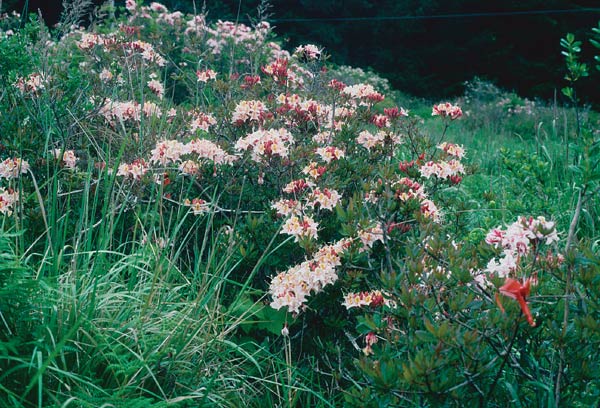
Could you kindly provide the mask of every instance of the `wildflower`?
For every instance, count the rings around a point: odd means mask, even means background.
[[[28,162],[19,158],[10,158],[0,162],[0,179],[2,178],[11,179],[19,177],[20,174],[25,174],[30,168]]]
[[[183,147],[183,153],[188,154],[196,154],[198,159],[208,159],[218,165],[223,164],[230,164],[237,160],[237,156],[230,155],[220,147],[211,141],[199,138],[191,141]]]
[[[421,203],[420,209],[422,214],[426,217],[432,219],[433,222],[439,223],[441,220],[441,216],[439,211],[437,207],[434,202],[428,199],[424,199]]]
[[[408,117],[408,115],[409,111],[403,108],[394,107],[392,108],[384,108],[384,114],[390,119],[395,119],[399,117]]]
[[[66,168],[72,169],[72,170],[76,168],[76,164],[79,159],[79,158],[75,156],[75,154],[73,150],[67,150],[63,153],[63,157],[62,159],[64,164]]]
[[[518,301],[522,312],[525,316],[530,326],[535,327],[535,323],[525,298],[530,294],[531,277],[527,279],[524,284],[512,278],[507,278],[504,285],[499,288],[500,293],[505,296],[509,297]],[[496,301],[502,312],[504,313],[505,311],[501,303],[499,295],[496,293]]]
[[[232,117],[231,123],[238,125],[243,124],[247,122],[251,122],[262,123],[264,120],[268,111],[265,106],[263,102],[256,100],[252,100],[246,101],[244,100],[239,102],[234,110]]]
[[[45,89],[48,79],[39,73],[32,73],[26,78],[19,77],[14,85],[22,92],[37,95],[41,90]]]
[[[181,174],[188,175],[194,175],[198,173],[199,172],[199,168],[198,163],[192,160],[186,160],[180,164],[178,168]]]
[[[60,149],[56,149],[53,151],[55,159],[62,159],[62,162],[66,168],[73,170],[76,168],[76,164],[79,159],[80,158],[77,158],[73,150],[65,150],[64,152]],[[61,154],[62,152],[62,156],[61,158]]]
[[[254,161],[260,162],[266,158],[268,159],[274,156],[278,156],[284,158],[288,156],[289,146],[294,143],[291,133],[284,127],[279,129],[263,130],[258,130],[237,141],[235,148],[238,150],[252,150],[252,157]]]
[[[105,119],[108,122],[112,125],[114,125],[115,121],[122,122],[130,121],[135,122],[139,122],[141,115],[141,109],[139,104],[133,101],[120,102],[111,100],[107,98],[105,104],[99,108],[99,112]]]
[[[344,83],[336,79],[332,79],[327,86],[338,91],[343,91],[346,87],[347,85]]]
[[[385,138],[385,133],[382,131],[378,131],[375,135],[366,130],[365,131],[360,132],[356,140],[358,143],[370,151],[373,148],[384,144],[383,143]]]
[[[497,228],[491,230],[485,238],[485,242],[497,248],[502,248],[506,251],[515,253],[524,254],[528,253],[532,244],[545,240],[545,243],[548,245],[558,241],[558,236],[554,222],[548,221],[543,217],[532,218],[528,218],[520,216],[517,221],[510,225],[504,230]]]
[[[289,183],[283,188],[283,192],[291,194],[296,194],[310,187],[314,187],[314,183],[305,179],[297,179],[299,180],[294,180]]]
[[[501,277],[507,277],[514,272],[517,268],[518,257],[515,257],[514,253],[510,251],[504,251],[503,256],[499,260],[491,259],[486,266],[485,270],[488,274],[492,274]]]
[[[319,205],[321,209],[325,209],[332,210],[339,202],[342,196],[335,190],[331,190],[326,188],[322,189],[322,190],[318,188],[313,191],[309,197],[308,202],[309,206],[316,207],[314,206]]]
[[[156,52],[151,44],[140,40],[135,41],[123,43],[122,46],[125,51],[130,54],[139,53],[143,59],[149,62],[153,62],[159,66],[163,66],[166,65],[166,60]]]
[[[465,151],[463,147],[455,144],[444,142],[437,146],[437,147],[445,152],[449,155],[457,157],[458,159],[462,159],[465,155]]]
[[[162,13],[166,13],[168,12],[168,8],[165,6],[157,2],[152,2],[150,5],[150,9],[155,12]]]
[[[335,268],[341,264],[340,258],[344,249],[348,247],[349,241],[346,239],[321,247],[311,259],[290,268],[274,277],[270,283],[269,290],[272,298],[271,307],[275,309],[279,309],[286,306],[291,313],[299,313],[307,298],[312,293],[317,293],[322,290],[325,286],[335,283],[338,278]]]
[[[189,124],[189,130],[193,133],[200,129],[208,133],[210,127],[216,124],[217,122],[213,115],[205,113],[198,111],[194,111],[189,114],[192,118],[191,122]]]
[[[295,200],[291,199],[282,199],[272,204],[271,208],[275,209],[278,215],[284,216],[293,215],[300,215],[301,207],[299,202]]]
[[[157,185],[164,186],[171,184],[171,181],[168,175],[168,173],[164,172],[166,173],[160,173],[154,174],[153,179],[154,177],[154,181]]]
[[[261,83],[260,76],[256,75],[257,76],[247,75],[244,78],[244,83],[239,86],[243,89],[246,89],[251,88],[256,85]]]
[[[148,171],[148,167],[146,163],[143,159],[138,159],[131,163],[132,164],[123,163],[118,167],[117,176],[123,176],[126,178],[131,178],[135,180],[140,180],[143,175]]]
[[[392,184],[392,187],[397,189],[396,190],[394,197],[399,200],[405,202],[411,199],[424,200],[426,197],[423,186],[417,182],[407,177],[402,177],[399,181]]]
[[[114,76],[113,76],[112,72],[105,68],[104,68],[99,75],[99,79],[103,82],[108,82],[113,79]]]
[[[288,60],[285,58],[279,58],[269,64],[261,67],[262,72],[269,76],[271,76],[277,83],[284,84],[288,78],[290,73],[288,67]]]
[[[199,34],[203,33],[205,29],[206,23],[204,15],[195,15],[191,20],[186,23],[187,29],[186,27],[185,34],[188,35],[195,34]]]
[[[315,180],[319,178],[321,176],[326,172],[326,167],[324,166],[320,166],[315,162],[310,162],[302,171],[302,173],[311,177]]]
[[[340,159],[346,156],[345,155],[344,151],[336,147],[332,146],[325,147],[316,149],[316,153],[327,163],[330,163],[331,161]]]
[[[372,117],[371,122],[376,126],[381,129],[381,128],[385,128],[390,126],[390,122],[388,116],[377,114]]]
[[[359,308],[365,306],[376,307],[384,305],[390,307],[395,307],[396,303],[389,299],[389,294],[383,292],[379,290],[374,290],[372,291],[366,291],[355,293],[349,293],[344,296],[344,302],[341,304],[347,308],[348,310],[355,307]]]
[[[137,7],[136,0],[126,0],[125,5],[126,9],[131,13],[133,13],[136,9]]]
[[[198,70],[196,73],[197,78],[198,82],[201,82],[206,83],[210,80],[215,80],[217,75],[217,74],[214,70],[210,69],[207,69],[202,71]]]
[[[157,117],[162,115],[162,110],[154,103],[150,101],[145,101],[143,107],[142,105],[141,112],[147,117],[155,116]]]
[[[295,242],[297,242],[301,239],[317,239],[317,231],[318,225],[312,218],[307,216],[299,217],[293,214],[284,224],[282,228],[281,233],[291,235],[295,237]]]
[[[445,161],[436,162],[430,161],[422,165],[419,170],[422,176],[426,178],[430,178],[431,176],[435,176],[440,179],[450,179],[455,176],[465,173],[464,166],[457,160],[451,160],[447,162]]]
[[[19,200],[19,193],[11,189],[6,189],[0,186],[0,213],[8,216],[12,215],[13,211],[13,207]]]
[[[104,43],[103,38],[97,34],[87,33],[82,33],[81,40],[77,42],[77,47],[83,51],[89,50],[95,47],[96,45],[100,45]]]
[[[358,99],[362,98],[366,98],[367,96],[376,92],[372,85],[366,84],[355,84],[357,85],[346,86],[342,91],[343,94],[352,98]]]
[[[381,226],[376,226],[371,228],[363,229],[359,230],[357,234],[362,246],[359,250],[359,252],[363,252],[373,247],[373,244],[377,241],[383,241],[383,231]]]
[[[437,116],[448,117],[453,120],[460,118],[463,114],[462,109],[459,107],[446,102],[447,103],[442,103],[434,106],[432,110],[432,116]]]
[[[164,93],[164,88],[163,84],[159,81],[155,79],[151,79],[147,84],[151,91],[161,99],[163,99]]]
[[[156,143],[155,148],[151,151],[151,155],[150,162],[159,164],[165,166],[170,163],[179,161],[180,157],[184,152],[184,146],[181,142],[174,140],[164,140]]]
[[[319,59],[321,55],[321,50],[316,46],[312,44],[302,45],[297,47],[293,54],[303,59],[308,61],[315,60]]]
[[[205,213],[209,210],[209,206],[206,201],[203,200],[199,198],[195,198],[190,201],[189,199],[185,199],[184,201],[184,205],[190,207],[194,215],[201,215]]]

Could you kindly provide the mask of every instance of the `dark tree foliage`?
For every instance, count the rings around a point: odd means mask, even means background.
[[[272,0],[270,10],[277,33],[288,41],[288,49],[304,43],[313,43],[325,47],[335,63],[372,68],[389,79],[396,88],[419,96],[438,97],[460,94],[463,89],[463,82],[477,76],[493,81],[502,87],[514,90],[523,95],[550,98],[562,84],[564,73],[562,59],[558,49],[559,39],[570,31],[583,39],[600,18],[600,12],[557,13],[556,10],[573,10],[598,7],[598,0],[457,0],[444,2],[431,0]],[[171,9],[189,12],[207,10],[209,20],[236,19],[246,23],[256,16],[260,0],[197,0],[165,0],[161,2]],[[61,1],[29,0],[30,10],[41,9],[50,24],[58,20]],[[597,89],[600,85],[598,80],[585,79],[581,86]],[[547,13],[502,15],[502,12],[547,11]],[[592,51],[590,44],[584,44],[583,58],[589,58]],[[600,104],[600,93],[591,93],[593,101]],[[366,19],[358,21],[343,20],[357,17]],[[25,3],[21,0],[16,9]],[[404,19],[388,19],[400,16]],[[117,5],[125,2],[117,0]]]

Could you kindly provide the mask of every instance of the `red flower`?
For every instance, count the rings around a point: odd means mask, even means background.
[[[518,301],[522,311],[531,327],[535,327],[535,323],[532,316],[525,298],[530,295],[530,278],[527,279],[523,285],[515,279],[507,278],[504,285],[499,288],[500,293]],[[496,302],[504,314],[504,309],[500,301],[498,294],[496,294]]]

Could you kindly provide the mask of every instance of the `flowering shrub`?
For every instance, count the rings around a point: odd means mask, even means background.
[[[19,373],[19,380],[7,386],[11,401],[28,400],[31,404],[79,398],[112,403],[111,393],[146,404],[200,399],[215,404],[229,397],[237,407],[249,395],[266,405],[313,406],[315,396],[304,383],[323,389],[319,404],[331,397],[334,405],[375,406],[511,403],[514,394],[530,403],[547,384],[566,387],[565,399],[577,400],[585,391],[553,375],[569,371],[565,338],[554,334],[556,321],[569,318],[575,261],[557,251],[561,232],[550,218],[521,216],[513,223],[476,236],[464,223],[463,183],[475,170],[468,161],[475,153],[448,139],[447,130],[468,119],[458,104],[435,103],[429,119],[439,121],[441,132],[423,133],[420,119],[390,98],[386,81],[349,68],[328,69],[325,50],[310,44],[298,46],[292,55],[276,43],[266,20],[251,26],[224,21],[208,25],[204,15],[186,15],[154,2],[147,6],[128,0],[119,21],[102,21],[93,29],[73,28],[58,39],[41,29],[0,37],[0,52],[13,49],[20,40],[29,56],[0,63],[8,97],[0,100],[4,129],[12,136],[0,148],[0,212],[3,219],[0,244],[14,231],[15,260],[29,280],[45,279],[27,295],[31,310],[37,310],[35,291],[44,292],[43,304],[21,328],[21,314],[11,312],[7,333],[18,332],[19,355],[0,360],[2,370]],[[32,365],[30,356],[40,350],[40,359],[59,354],[47,377],[44,364]],[[578,330],[594,330],[593,322],[574,309]],[[578,291],[594,280],[592,272],[584,267]],[[549,342],[556,344],[557,360],[543,360]],[[69,364],[85,373],[63,378]],[[38,380],[45,385],[42,397],[31,391]],[[239,358],[247,374],[234,373]],[[27,378],[30,368],[39,370],[34,380]],[[520,391],[513,388],[524,382],[534,383]]]

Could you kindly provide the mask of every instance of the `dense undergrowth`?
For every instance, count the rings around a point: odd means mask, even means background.
[[[600,362],[596,354],[600,340],[599,170],[598,114],[579,108],[572,93],[569,106],[529,101],[475,79],[458,102],[429,104],[394,91],[375,73],[333,65],[319,47],[303,44],[292,53],[280,48],[261,9],[253,26],[224,22],[206,25],[203,15],[184,15],[153,2],[147,7],[129,0],[124,10],[103,10],[89,29],[76,28],[77,8],[68,9],[62,25],[49,31],[33,17],[24,27],[16,16],[2,16],[0,36],[0,405],[28,407],[299,406],[592,406],[600,401]]]

